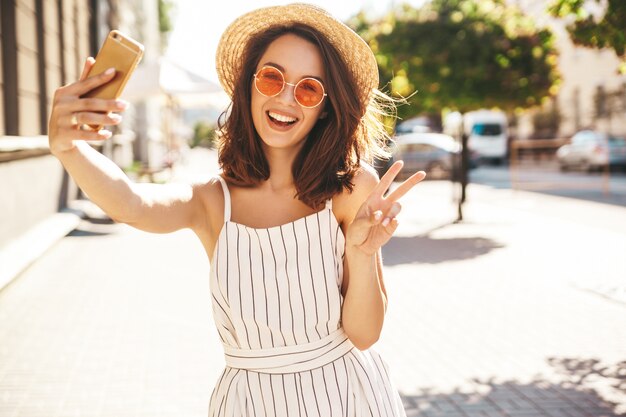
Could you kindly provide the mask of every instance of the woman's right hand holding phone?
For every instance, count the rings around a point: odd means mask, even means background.
[[[80,129],[84,125],[90,125],[99,126],[120,124],[122,117],[118,113],[123,111],[128,107],[128,103],[122,100],[93,98],[81,98],[82,95],[112,80],[116,70],[111,68],[100,74],[87,78],[88,73],[96,61],[90,56],[86,61],[80,79],[76,82],[59,88],[55,92],[48,130],[49,142],[50,149],[53,154],[58,155],[73,149],[75,140],[105,140],[111,137],[112,131],[101,129],[97,131],[90,129]]]

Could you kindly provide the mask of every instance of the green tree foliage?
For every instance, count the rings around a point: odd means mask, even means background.
[[[626,74],[626,0],[596,0],[594,3],[604,9],[600,17],[595,16],[587,11],[584,0],[555,0],[549,8],[550,13],[554,16],[573,20],[567,28],[571,38],[575,44],[595,48],[612,48],[621,59],[620,72]]]
[[[175,3],[171,0],[158,0],[159,29],[161,36],[161,48],[163,51],[166,49],[169,35],[173,29],[173,25],[172,21],[175,10]]]
[[[192,140],[190,147],[202,146],[204,147],[213,148],[215,141],[215,133],[216,131],[214,126],[204,121],[199,121],[195,123],[194,128],[193,127],[194,132]]]
[[[537,30],[529,19],[523,17],[520,12],[507,6],[500,0],[434,0],[419,9],[404,5],[381,20],[370,22],[362,13],[348,23],[369,42],[377,57],[382,84],[387,84],[393,96],[408,97],[409,105],[398,107],[398,117],[405,118],[422,113],[438,113],[447,108],[465,112],[476,108],[495,107],[509,110],[537,105],[545,98],[556,92],[555,86],[558,82],[556,67],[556,52],[553,46],[553,35],[546,29]]]

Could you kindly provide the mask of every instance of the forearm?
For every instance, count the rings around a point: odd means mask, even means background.
[[[134,193],[130,179],[115,163],[83,141],[76,141],[74,148],[64,151],[52,151],[81,189],[87,194],[90,199],[116,221],[124,221],[132,219],[135,209],[139,204],[139,197]]]
[[[346,268],[350,278],[342,309],[342,322],[344,330],[355,346],[361,350],[366,349],[378,340],[383,326],[386,304],[386,298],[380,285],[380,281],[378,276],[379,270],[377,263],[376,255],[367,255],[357,249],[351,251],[346,248]]]

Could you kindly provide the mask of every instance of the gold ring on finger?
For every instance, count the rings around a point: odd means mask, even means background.
[[[77,114],[73,112],[70,120],[70,124],[71,122],[72,127],[77,127],[78,125]]]

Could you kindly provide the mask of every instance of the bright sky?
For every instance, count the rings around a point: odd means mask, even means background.
[[[241,0],[226,0],[218,9],[215,2],[191,0],[176,0],[176,8],[173,31],[170,36],[167,56],[188,69],[213,81],[217,82],[217,77],[214,69],[215,65],[215,53],[220,36],[229,24],[239,16],[257,8],[290,3],[295,1]],[[362,10],[374,14],[383,12],[401,1],[387,0],[364,0],[358,1],[350,0],[346,1],[334,0],[308,0],[308,2],[322,7],[341,20],[345,20]],[[408,0],[404,2],[417,6],[422,4],[425,0]]]

